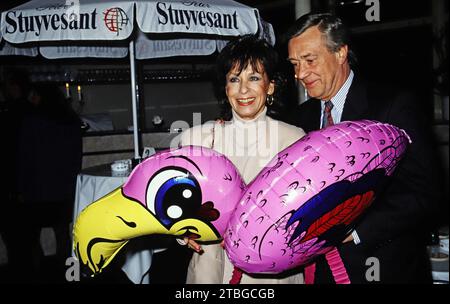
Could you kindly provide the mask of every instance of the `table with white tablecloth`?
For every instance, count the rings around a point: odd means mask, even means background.
[[[433,242],[428,248],[430,256],[432,275],[433,280],[435,284],[449,284],[449,251],[448,247],[449,241],[449,229],[448,225],[444,225],[438,229],[437,234],[438,235],[434,234]]]
[[[79,213],[90,204],[124,184],[127,179],[127,174],[123,174],[114,176],[109,165],[102,165],[85,169],[79,174],[77,178],[73,220],[74,224]],[[126,252],[126,258],[122,269],[131,281],[137,284],[149,284],[149,270],[151,265],[152,257],[155,250],[149,249],[143,250]]]

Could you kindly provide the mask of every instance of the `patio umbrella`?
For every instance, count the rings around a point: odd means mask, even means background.
[[[17,55],[24,56],[34,57],[38,55],[38,48],[36,47],[20,47],[12,45],[4,40],[2,39],[2,35],[0,31],[0,56],[13,56]]]
[[[257,33],[273,45],[275,41],[272,27],[260,18],[258,10],[231,0],[186,1],[178,0],[136,0],[132,1],[116,0],[97,1],[93,0],[34,0],[9,10],[2,12],[0,28],[4,46],[0,51],[8,55],[14,54],[14,48],[27,42],[27,46],[39,47],[39,51],[44,57],[53,59],[60,58],[88,57],[115,58],[129,56],[130,62],[134,152],[136,159],[140,158],[138,142],[137,101],[137,90],[135,64],[135,58],[142,59],[192,55],[209,55],[222,48],[225,43],[234,36]],[[126,41],[127,45],[120,45],[119,41]],[[107,48],[97,46],[110,44]]]

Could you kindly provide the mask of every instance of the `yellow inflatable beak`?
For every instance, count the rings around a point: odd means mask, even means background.
[[[91,271],[95,274],[99,273],[106,267],[129,240],[141,236],[155,234],[170,234],[176,236],[187,236],[195,238],[199,241],[213,241],[220,240],[221,236],[216,233],[209,225],[199,220],[190,218],[179,221],[175,223],[170,227],[165,227],[145,206],[138,202],[124,196],[122,192],[122,187],[103,197],[90,205],[81,212],[74,224],[73,235],[73,249],[81,263],[88,266]]]

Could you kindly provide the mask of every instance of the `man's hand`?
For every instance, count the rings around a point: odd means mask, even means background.
[[[351,233],[350,235],[348,235],[346,239],[343,239],[345,240],[341,243],[346,243],[354,240],[353,236],[352,235]]]

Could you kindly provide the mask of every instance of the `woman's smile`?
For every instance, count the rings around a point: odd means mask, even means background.
[[[253,97],[249,98],[243,98],[237,99],[238,104],[241,106],[248,106],[254,103],[256,99]]]

